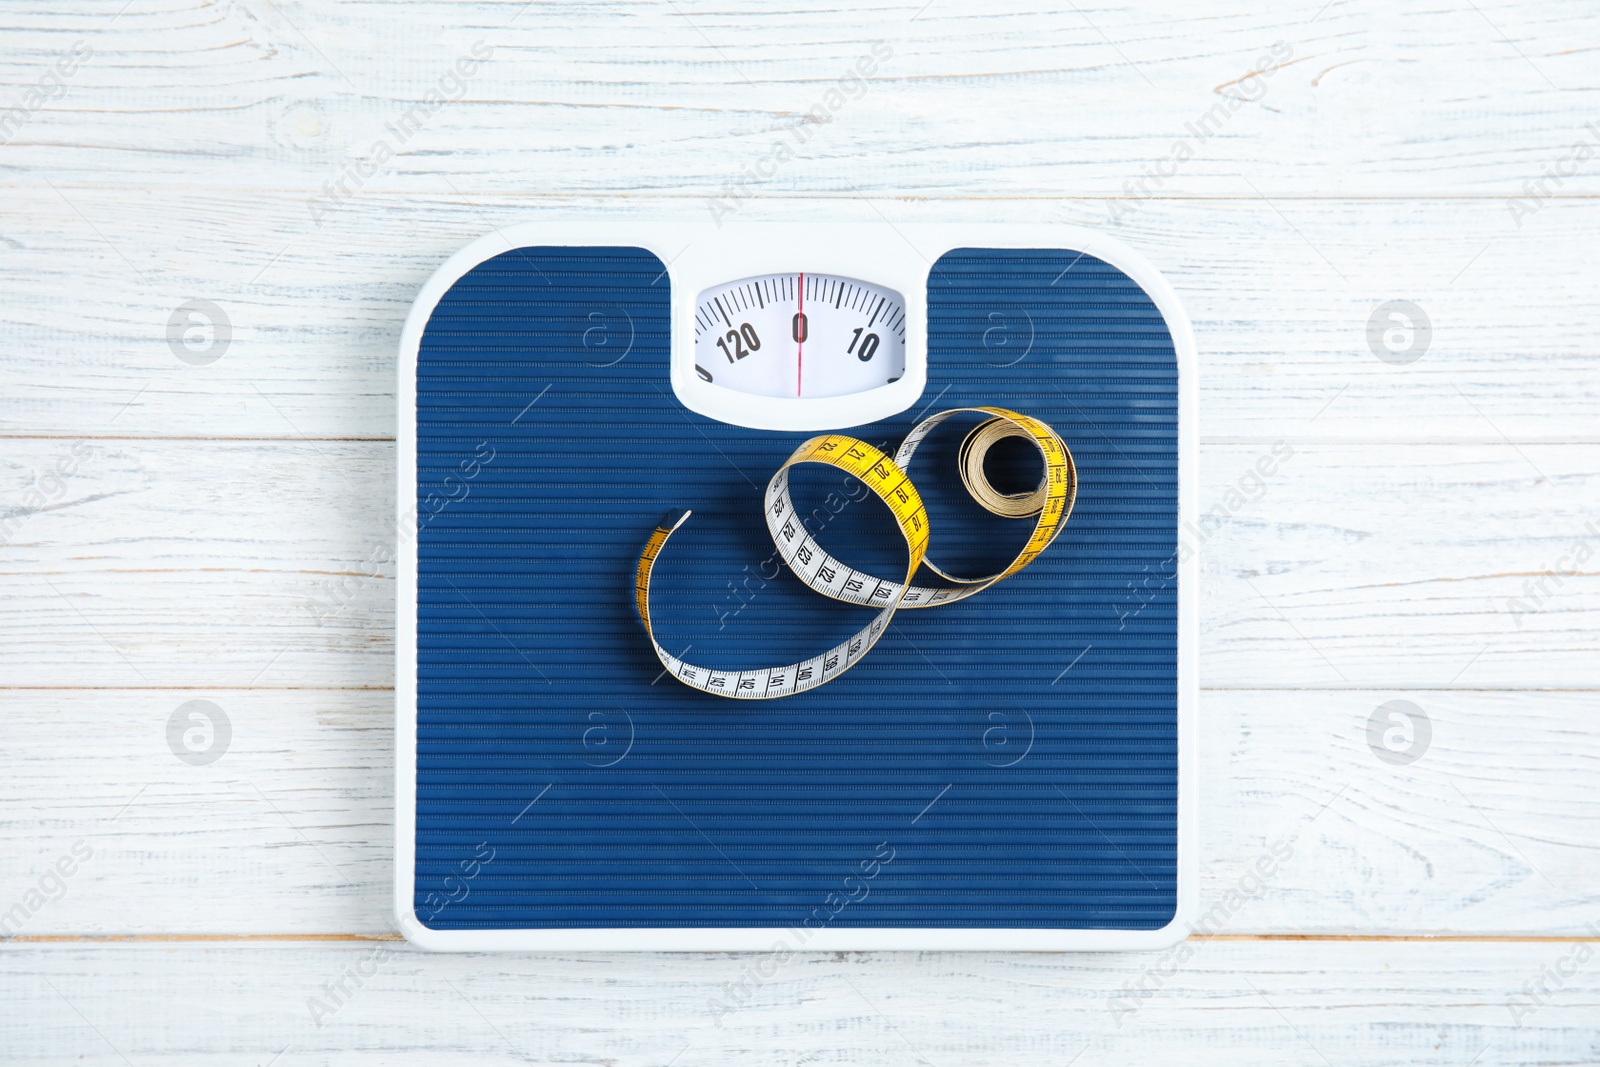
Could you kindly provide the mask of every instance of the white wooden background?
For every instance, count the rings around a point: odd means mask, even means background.
[[[101,0],[70,6],[14,0],[0,12],[0,103],[27,118],[0,148],[0,514],[16,529],[0,557],[0,910],[23,905],[27,921],[0,953],[0,1060],[30,1064],[608,1063],[613,1064],[1572,1064],[1600,1062],[1600,656],[1600,178],[1600,15],[1591,0],[1150,4],[937,0],[851,7],[672,0],[490,2]],[[707,199],[804,133],[810,137],[741,203],[743,218],[1063,221],[1112,229],[1167,272],[1195,319],[1202,359],[1203,502],[1217,504],[1275,441],[1295,453],[1203,548],[1201,899],[1223,903],[1274,841],[1290,840],[1294,858],[1230,905],[1223,935],[1170,954],[852,954],[800,956],[760,982],[746,979],[763,958],[727,955],[428,956],[390,939],[393,581],[363,571],[393,530],[395,344],[410,297],[447,254],[498,225],[573,214],[710,220]],[[195,297],[216,302],[232,322],[231,346],[210,366],[179,361],[166,341],[172,309]],[[1419,303],[1435,331],[1421,360],[1392,366],[1368,348],[1367,318],[1391,298]],[[1434,735],[1419,761],[1394,767],[1368,750],[1367,716],[1393,698],[1423,707]],[[234,733],[220,760],[191,767],[167,748],[167,718],[191,698],[223,707]],[[447,101],[380,167],[355,169],[385,129],[443,84]],[[879,39],[893,49],[859,97],[828,95]],[[307,1006],[349,968],[372,973],[325,1019]],[[1182,144],[1193,157],[1130,199],[1125,186]],[[349,197],[318,223],[307,206],[345,173]],[[58,90],[48,73],[81,40],[93,52]],[[443,78],[475,46],[491,55],[461,87]],[[76,846],[93,854],[59,885],[46,872]],[[1227,114],[1203,139],[1188,129],[1220,102]],[[63,484],[47,474],[76,448],[83,458]],[[1511,610],[1531,581],[1537,609]],[[323,616],[337,583],[350,603]]]

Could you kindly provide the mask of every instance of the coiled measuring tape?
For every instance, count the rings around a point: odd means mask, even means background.
[[[1069,449],[1049,424],[996,406],[947,409],[922,421],[910,431],[892,458],[866,442],[839,433],[813,437],[799,446],[770,479],[765,492],[766,521],[781,559],[804,584],[822,595],[851,604],[881,608],[866,627],[824,653],[795,664],[744,671],[725,671],[690,664],[670,654],[655,638],[648,600],[653,566],[667,540],[692,514],[688,509],[670,510],[651,534],[638,560],[634,604],[663,667],[683,684],[711,694],[738,699],[772,699],[803,693],[832,681],[860,661],[882,636],[897,610],[936,607],[971,597],[1029,565],[1065,527],[1075,501],[1078,475]],[[976,502],[994,514],[1012,518],[1037,516],[1032,533],[1022,550],[1001,571],[976,579],[949,574],[925,557],[929,540],[928,515],[907,469],[917,447],[938,424],[964,411],[992,416],[967,434],[960,449],[958,465],[964,486]],[[896,582],[859,571],[830,556],[796,518],[789,490],[789,468],[808,462],[832,466],[857,478],[891,510],[909,551],[905,578]],[[1031,440],[1044,459],[1045,473],[1034,491],[1002,495],[986,480],[983,459],[994,443],[1013,436]],[[910,584],[922,564],[956,586],[937,588]]]

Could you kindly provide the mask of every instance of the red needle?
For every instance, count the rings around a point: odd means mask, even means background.
[[[798,306],[800,329],[796,332],[797,342],[797,397],[802,396],[801,387],[803,364],[803,341],[799,340],[807,334],[803,312],[804,286],[804,275],[802,272],[799,276],[799,289]]]

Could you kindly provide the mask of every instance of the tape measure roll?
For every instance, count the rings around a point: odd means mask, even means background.
[[[1049,425],[1025,415],[997,407],[962,407],[939,412],[914,426],[892,458],[866,442],[839,433],[813,437],[799,446],[769,480],[763,500],[768,526],[781,559],[806,586],[825,596],[851,604],[881,608],[865,628],[824,653],[795,664],[744,671],[725,671],[689,664],[670,654],[655,638],[648,600],[653,566],[666,542],[692,513],[682,508],[669,512],[651,534],[638,560],[634,604],[661,664],[681,683],[704,692],[736,699],[770,699],[795,695],[828,683],[859,662],[883,635],[896,610],[936,607],[970,597],[1028,566],[1056,537],[1069,519],[1076,497],[1077,473],[1069,448]],[[968,434],[961,446],[958,465],[964,486],[976,502],[990,512],[1008,518],[1038,517],[1028,541],[1011,562],[996,573],[975,579],[948,574],[926,557],[930,534],[927,512],[907,469],[918,446],[939,424],[962,412],[991,416]],[[908,548],[905,578],[896,582],[859,571],[829,555],[796,518],[789,490],[789,469],[805,462],[831,466],[857,478],[890,509]],[[983,458],[993,445],[1010,436],[1030,440],[1042,455],[1045,471],[1037,488],[1026,493],[1000,494],[983,473]],[[922,564],[956,586],[939,588],[910,584]]]

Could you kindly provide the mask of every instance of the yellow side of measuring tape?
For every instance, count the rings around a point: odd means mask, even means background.
[[[866,442],[841,434],[824,434],[803,442],[770,479],[765,492],[765,510],[770,533],[785,564],[808,588],[836,600],[882,609],[864,629],[822,654],[791,665],[744,671],[725,671],[693,665],[674,657],[656,639],[648,606],[652,568],[666,542],[691,514],[687,509],[670,512],[652,533],[639,557],[635,586],[635,605],[661,664],[681,683],[711,694],[738,699],[771,699],[799,694],[830,682],[860,661],[884,633],[896,610],[934,607],[968,598],[1026,567],[1056,538],[1071,514],[1077,490],[1077,472],[1069,449],[1049,425],[1025,415],[997,407],[952,408],[923,420],[910,431],[892,458]],[[964,487],[979,504],[994,514],[1015,518],[1037,516],[1031,536],[1016,557],[1000,571],[978,579],[950,575],[925,557],[930,538],[927,512],[907,470],[918,445],[942,422],[964,411],[992,416],[964,438],[958,463]],[[860,572],[829,555],[795,517],[789,489],[788,469],[802,463],[828,464],[857,478],[890,509],[907,544],[908,558],[905,577],[897,582]],[[983,457],[995,443],[1010,436],[1031,440],[1044,459],[1045,471],[1037,488],[1023,494],[999,494],[983,473]],[[957,586],[937,588],[911,585],[918,568],[923,565]]]

